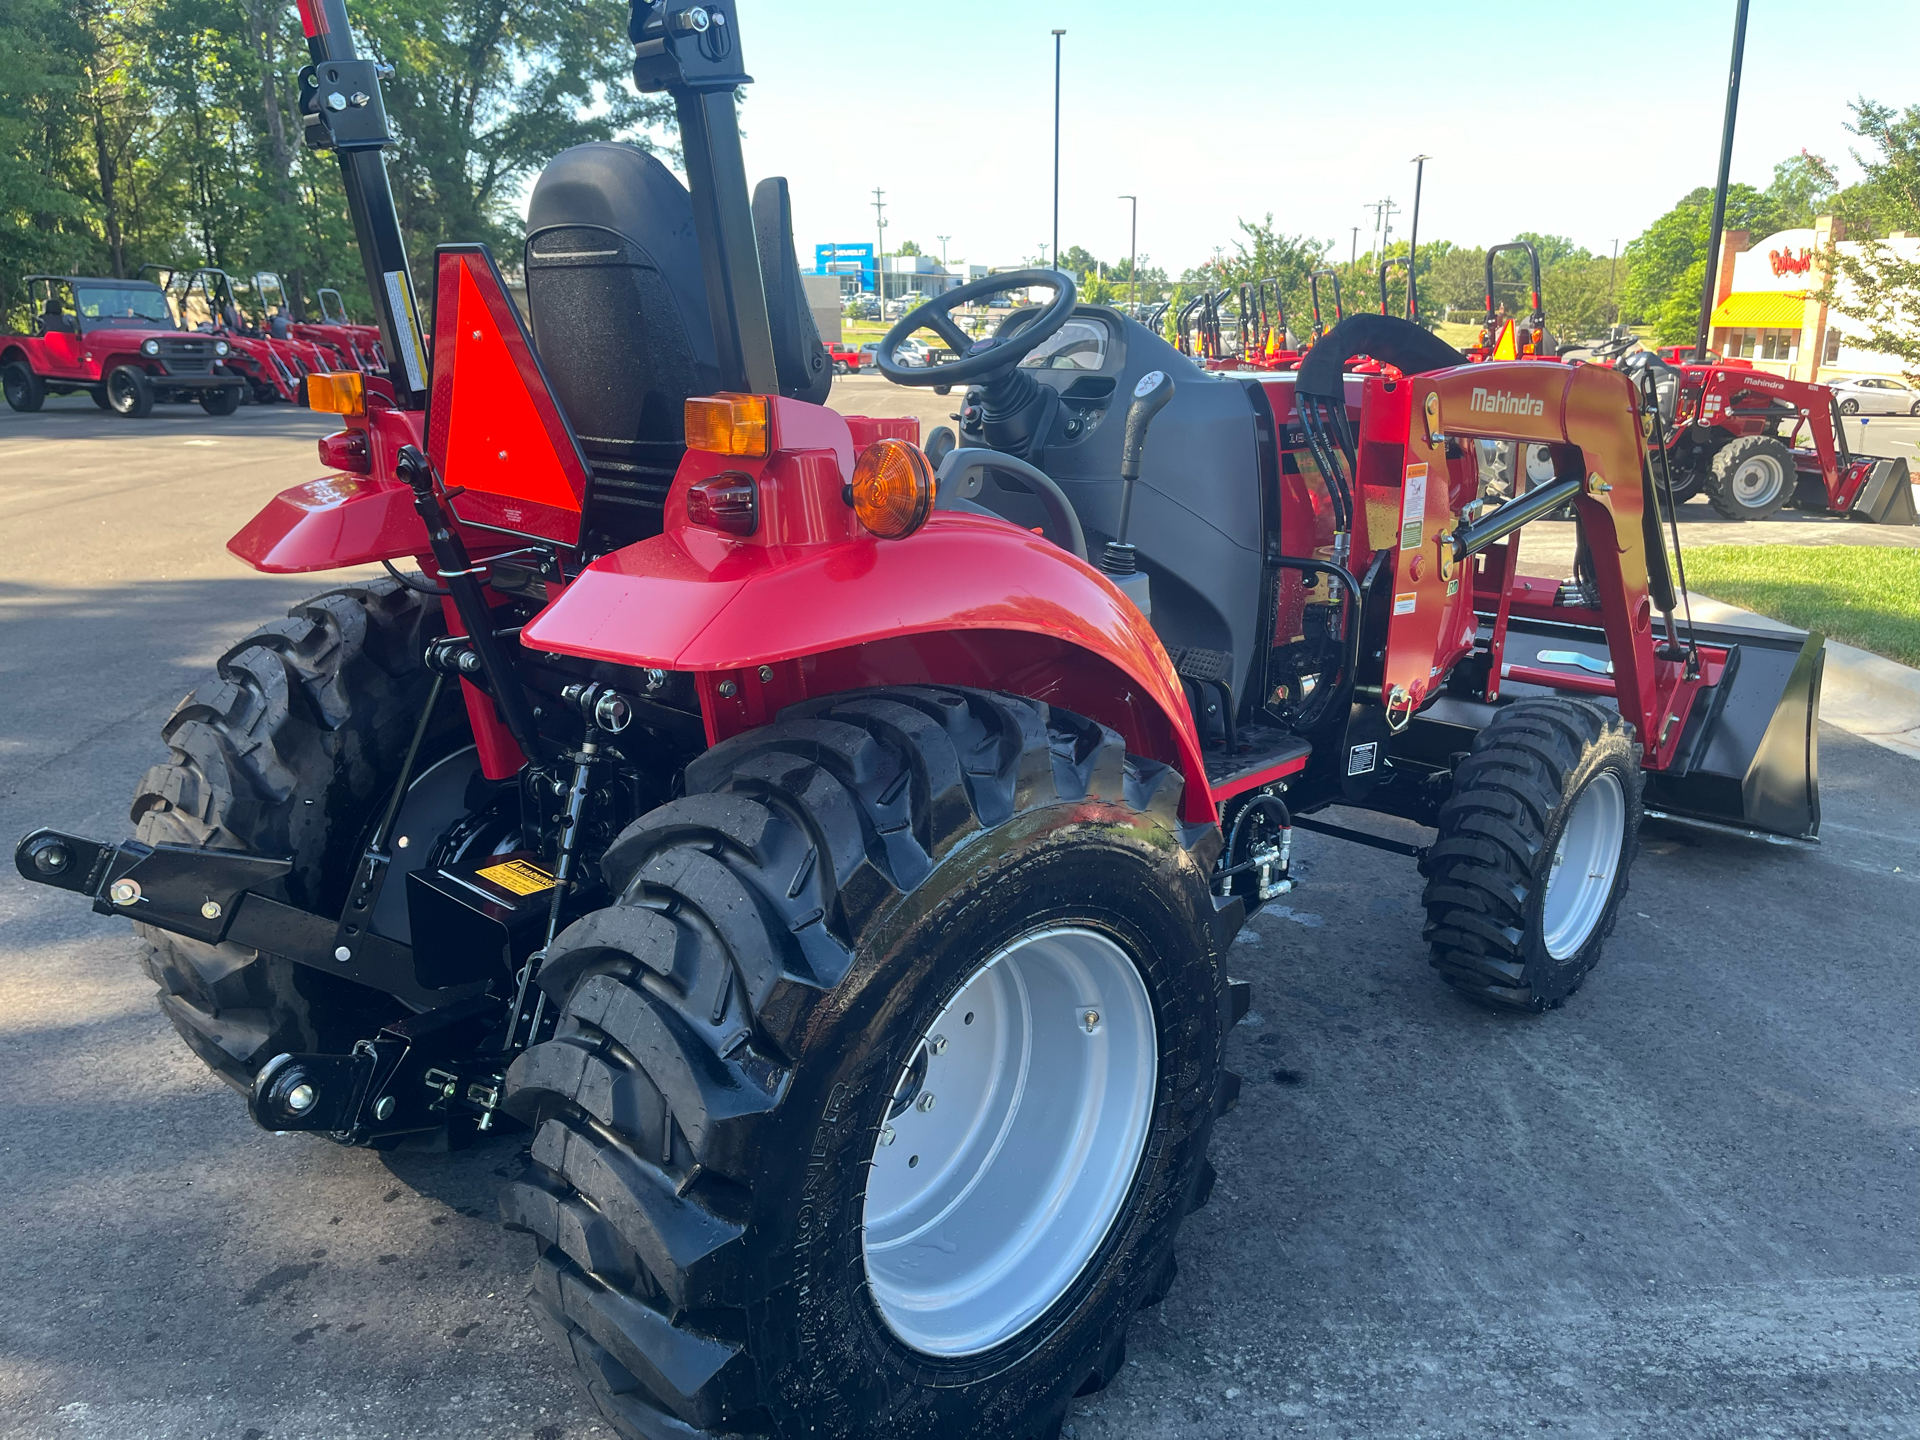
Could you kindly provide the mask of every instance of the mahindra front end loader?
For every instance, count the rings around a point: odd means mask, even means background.
[[[111,843],[40,828],[16,847],[18,872],[135,923],[167,1017],[265,1128],[369,1147],[443,1147],[517,1127],[530,1149],[501,1213],[533,1239],[532,1303],[623,1436],[1055,1437],[1071,1402],[1118,1375],[1132,1314],[1168,1293],[1178,1227],[1213,1191],[1209,1135],[1238,1096],[1223,1047],[1250,997],[1223,965],[1246,914],[1287,893],[1296,828],[1417,857],[1439,976],[1477,1001],[1521,1013],[1559,1006],[1587,977],[1618,912],[1646,813],[1797,839],[1813,835],[1820,638],[1710,629],[1677,618],[1648,467],[1647,398],[1623,372],[1532,362],[1473,364],[1403,320],[1354,315],[1319,335],[1298,371],[1216,375],[1052,270],[962,285],[903,317],[879,346],[878,368],[901,385],[967,385],[958,445],[932,466],[911,422],[839,415],[795,261],[785,182],[746,184],[733,97],[748,80],[734,0],[637,0],[631,20],[636,83],[675,99],[689,183],[634,147],[588,144],[556,157],[531,194],[525,325],[483,245],[441,246],[429,305],[417,302],[380,156],[390,142],[374,63],[355,54],[342,0],[301,0],[313,62],[300,78],[306,141],[337,153],[391,368],[310,376],[308,403],[344,419],[320,447],[331,473],[282,492],[229,543],[235,556],[276,575],[382,563],[390,577],[331,589],[233,646],[163,727],[168,752],[137,788],[134,837]],[[1593,558],[1590,602],[1519,569],[1521,526],[1571,502]],[[1516,499],[1485,501],[1472,457],[1482,437],[1547,445],[1554,476]],[[997,289],[1048,294],[975,339],[951,313]],[[902,342],[924,325],[959,358],[910,368]],[[1367,832],[1367,810],[1430,826],[1421,847]]]

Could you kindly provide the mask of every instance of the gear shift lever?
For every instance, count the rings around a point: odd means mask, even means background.
[[[1176,387],[1165,371],[1155,370],[1143,376],[1136,384],[1126,417],[1121,468],[1122,489],[1121,508],[1115,538],[1105,545],[1099,562],[1101,570],[1110,577],[1146,615],[1151,613],[1146,575],[1136,575],[1135,548],[1127,541],[1135,484],[1140,474],[1147,431],[1154,417],[1172,398]]]

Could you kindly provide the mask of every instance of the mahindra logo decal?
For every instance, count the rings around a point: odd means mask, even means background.
[[[1805,274],[1810,269],[1812,256],[1811,250],[1803,247],[1797,252],[1790,247],[1770,251],[1768,256],[1773,274],[1777,277],[1783,277],[1789,274]]]
[[[1529,396],[1513,394],[1503,391],[1490,391],[1483,387],[1475,387],[1471,393],[1470,411],[1507,415],[1540,416],[1544,415],[1544,404],[1541,399]]]

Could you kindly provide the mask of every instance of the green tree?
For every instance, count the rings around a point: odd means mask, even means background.
[[[1848,329],[1864,348],[1903,359],[1910,372],[1920,371],[1920,261],[1905,257],[1878,237],[1894,230],[1920,232],[1920,105],[1899,111],[1862,98],[1852,106],[1855,118],[1849,128],[1868,143],[1870,154],[1853,153],[1866,179],[1841,197],[1850,231],[1858,217],[1860,248],[1850,255],[1831,248],[1825,257],[1829,276],[1824,296],[1838,313],[1861,327]]]
[[[1626,247],[1627,273],[1619,287],[1620,312],[1627,321],[1653,325],[1659,343],[1683,343],[1695,338],[1704,283],[1713,196],[1711,188],[1703,186],[1691,192]],[[1760,236],[1775,231],[1776,199],[1745,184],[1729,186],[1725,216],[1726,229],[1747,229]]]
[[[916,241],[908,240],[901,243],[894,253],[904,257],[917,257],[924,253]]]
[[[11,311],[25,299],[18,277],[34,270],[64,271],[84,264],[93,255],[96,239],[84,181],[83,122],[87,38],[69,6],[53,0],[0,0],[0,137],[0,300]]]
[[[1819,215],[1828,212],[1836,196],[1836,179],[1834,169],[1826,160],[1803,149],[1798,155],[1789,157],[1775,165],[1771,182],[1766,193],[1773,206],[1772,220],[1776,229],[1811,227]]]

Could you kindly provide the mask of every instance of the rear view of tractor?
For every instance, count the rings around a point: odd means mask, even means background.
[[[118,844],[40,828],[16,847],[18,872],[138,925],[166,1015],[265,1128],[381,1148],[442,1148],[517,1129],[529,1151],[500,1208],[533,1241],[533,1305],[623,1436],[1056,1437],[1070,1403],[1120,1372],[1131,1315],[1167,1295],[1180,1223],[1213,1194],[1210,1136],[1239,1093],[1224,1046],[1251,997],[1223,966],[1246,915],[1290,892],[1296,830],[1385,847],[1420,865],[1432,963],[1445,984],[1509,1012],[1552,1010],[1586,981],[1618,914],[1646,812],[1797,838],[1816,833],[1819,638],[1705,629],[1678,615],[1648,462],[1649,395],[1625,372],[1524,361],[1473,364],[1406,321],[1364,314],[1321,329],[1298,370],[1213,371],[1054,270],[1021,271],[959,286],[904,316],[878,345],[876,367],[900,385],[966,387],[957,446],[930,462],[914,421],[839,415],[798,272],[785,181],[746,182],[733,101],[748,76],[734,4],[637,0],[634,78],[675,100],[689,183],[630,146],[589,144],[557,156],[533,188],[524,258],[530,326],[483,245],[441,246],[428,305],[417,300],[380,153],[390,142],[374,63],[355,54],[342,0],[311,0],[301,90],[307,143],[336,152],[391,367],[309,376],[308,403],[342,418],[320,447],[332,474],[281,493],[228,546],[268,574],[383,564],[389,577],[329,590],[235,646],[174,714]],[[1580,594],[1521,571],[1524,524],[1571,504],[1595,562]],[[1474,459],[1480,440],[1545,446],[1552,472],[1518,498],[1487,499]],[[998,290],[1046,293],[976,339],[954,315]],[[1388,841],[1327,813],[1337,806],[1417,820],[1431,843]],[[958,359],[905,363],[921,327]]]

